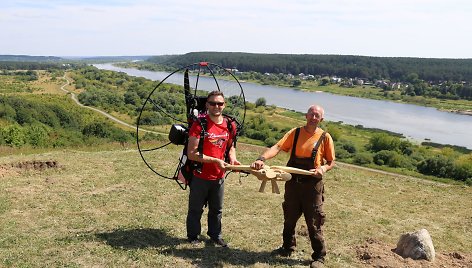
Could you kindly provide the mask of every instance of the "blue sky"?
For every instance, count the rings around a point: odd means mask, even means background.
[[[0,5],[0,25],[1,31],[0,54],[18,54],[52,56],[90,56],[182,54],[195,51],[219,51],[292,54],[328,54],[394,57],[452,58],[472,58],[472,36],[470,28],[472,24],[472,5],[469,0],[286,0],[241,0],[233,1],[211,0],[76,0],[18,0],[1,0]]]

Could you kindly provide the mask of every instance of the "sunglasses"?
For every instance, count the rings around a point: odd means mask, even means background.
[[[214,106],[219,105],[217,106],[222,106],[226,103],[224,102],[218,102],[208,101],[208,103],[210,106]]]

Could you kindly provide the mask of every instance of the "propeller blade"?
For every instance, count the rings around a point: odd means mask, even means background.
[[[187,111],[187,115],[189,115],[191,111],[190,112],[191,106],[190,108],[191,104],[192,95],[190,91],[189,71],[189,70],[190,69],[185,69],[184,76],[184,89],[185,99]]]

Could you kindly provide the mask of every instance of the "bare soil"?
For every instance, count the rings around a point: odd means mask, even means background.
[[[432,262],[425,260],[414,260],[410,258],[404,258],[394,252],[396,245],[390,245],[372,238],[366,240],[364,244],[359,246],[354,247],[358,260],[367,267],[386,268],[396,268],[400,267],[417,268],[444,268],[448,267],[461,268],[472,268],[472,253],[465,253],[453,252],[445,253],[436,251],[435,260]],[[297,234],[308,238],[308,232],[306,226],[300,225],[297,230]]]
[[[356,254],[359,260],[368,267],[396,268],[397,267],[422,268],[424,267],[433,268],[458,267],[472,267],[472,253],[445,252],[436,252],[435,260],[432,262],[425,260],[414,260],[410,258],[405,259],[393,251],[397,245],[389,245],[374,239],[368,239],[363,245],[355,247]]]
[[[0,178],[10,176],[16,175],[23,170],[34,170],[41,171],[52,168],[59,168],[60,166],[57,160],[52,160],[42,161],[34,160],[32,161],[25,161],[7,164],[0,165]]]

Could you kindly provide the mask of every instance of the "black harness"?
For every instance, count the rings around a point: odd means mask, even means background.
[[[185,179],[186,180],[185,184],[189,185],[193,176],[193,172],[196,170],[199,173],[201,173],[201,169],[203,165],[203,163],[196,161],[189,160],[187,156],[188,142],[188,129],[184,148],[180,160],[180,164],[177,173],[180,171]],[[225,153],[225,162],[229,161],[229,152],[232,146],[236,146],[236,142],[237,136],[234,129],[233,124],[234,119],[230,116],[224,115],[224,121],[226,121],[229,134],[229,140],[231,141],[227,146]],[[192,124],[199,123],[202,128],[200,134],[199,141],[197,149],[199,155],[203,155],[203,150],[204,138],[208,135],[207,128],[207,121],[206,117],[202,117],[195,120]],[[192,126],[190,124],[189,128]]]

